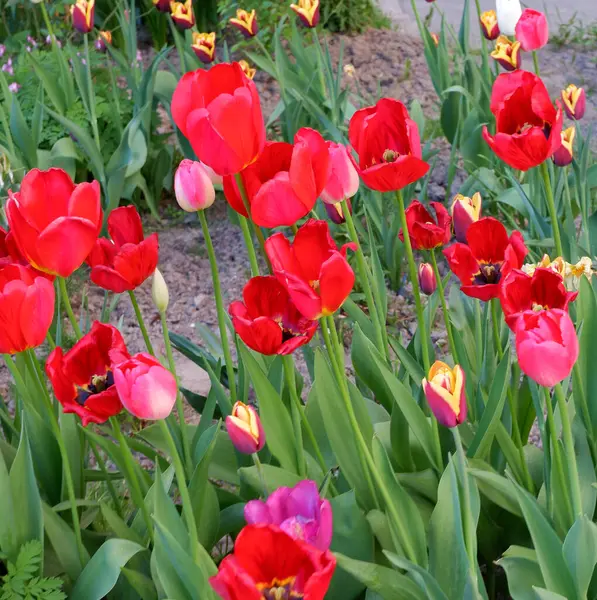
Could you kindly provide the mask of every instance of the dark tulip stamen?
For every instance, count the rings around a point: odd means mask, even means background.
[[[473,283],[476,285],[481,285],[494,284],[499,283],[501,276],[501,264],[495,264],[490,263],[486,264],[480,265],[480,270],[474,277]]]
[[[108,371],[106,374],[101,376],[97,375],[92,376],[89,383],[87,386],[78,388],[76,399],[77,403],[83,406],[90,396],[101,393],[114,385],[114,379],[112,371]]]

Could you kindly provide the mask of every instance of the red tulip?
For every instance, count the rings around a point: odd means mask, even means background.
[[[239,30],[244,37],[248,39],[255,36],[258,32],[258,25],[257,21],[256,10],[254,9],[250,12],[243,9],[236,9],[236,18],[230,18],[229,21],[232,26]]]
[[[298,0],[298,4],[291,4],[290,7],[298,16],[303,25],[310,28],[316,27],[320,19],[320,0]]]
[[[309,128],[301,128],[294,137],[294,146],[283,142],[267,142],[263,152],[256,162],[243,171],[241,175],[247,194],[253,220],[257,225],[270,228],[280,226],[291,226],[310,212],[323,190],[328,178],[329,152],[325,142],[319,133]],[[231,206],[243,216],[247,216],[234,176],[224,177],[224,193]]]
[[[565,111],[569,118],[576,120],[582,119],[585,113],[586,107],[586,94],[584,89],[580,88],[573,84],[569,84],[561,93],[561,96],[564,106]]]
[[[238,63],[220,63],[206,71],[202,69],[187,73],[181,78],[173,95],[171,109],[173,118],[183,135],[188,138],[198,158],[220,175],[230,175],[238,173],[254,162],[265,146],[265,130],[258,93],[254,83],[246,77]]]
[[[269,355],[277,354],[282,355],[289,354],[311,340],[318,326],[318,322],[306,319],[299,313],[282,284],[273,276],[266,277],[254,277],[245,286],[243,292],[244,303],[237,301],[231,304],[229,310],[234,328],[243,341],[252,349],[262,354]]]
[[[438,421],[446,427],[455,427],[466,420],[467,412],[465,381],[465,373],[458,364],[452,369],[445,363],[437,360],[431,367],[427,378],[423,378],[422,385],[429,407]]]
[[[73,25],[80,33],[87,34],[93,30],[94,22],[94,18],[95,0],[76,0],[75,4],[71,5],[70,10]]]
[[[328,141],[326,144],[329,151],[329,163],[327,179],[325,186],[321,193],[321,200],[327,204],[335,204],[345,199],[349,199],[357,193],[360,182],[358,174],[350,157],[350,150],[344,145]]]
[[[501,35],[496,39],[495,48],[490,54],[491,57],[498,62],[503,69],[510,72],[520,69],[521,65],[521,44],[517,41],[512,42],[505,36]]]
[[[38,275],[31,268],[16,264],[0,265],[0,354],[12,354],[36,347],[43,343],[52,322],[54,314],[55,293],[53,284],[46,278]]]
[[[466,242],[466,234],[471,224],[479,220],[481,214],[482,202],[481,193],[477,192],[471,198],[458,194],[454,198],[451,208],[451,213],[454,232],[457,241],[464,243]]]
[[[231,441],[238,452],[245,454],[253,454],[262,450],[266,440],[264,431],[259,416],[253,407],[237,400],[232,409],[231,414],[226,417],[226,427]]]
[[[112,241],[105,238],[98,239],[87,260],[92,269],[90,277],[95,284],[104,289],[117,293],[134,290],[153,274],[157,266],[158,260],[158,234],[154,233],[144,239],[143,229],[140,217],[134,205],[115,209],[108,216],[108,231]]]
[[[292,243],[281,233],[274,234],[265,243],[266,251],[276,276],[285,288],[300,313],[307,319],[313,320],[333,314],[344,302],[353,288],[355,276],[353,271],[346,259],[346,252],[348,248],[356,250],[354,243],[346,244],[339,250],[331,236],[327,222],[311,219],[299,229]]]
[[[537,311],[523,311],[516,324],[515,335],[517,357],[521,370],[532,379],[542,386],[551,387],[569,376],[578,357],[579,351],[579,343],[574,326],[567,311],[559,309]]]
[[[11,232],[20,251],[35,269],[53,275],[67,277],[82,265],[97,239],[102,223],[102,213],[100,199],[100,188],[98,182],[84,183],[75,186],[67,173],[60,169],[51,169],[47,171],[32,169],[22,180],[20,192],[13,194],[9,191],[9,199],[6,204],[6,212]]]
[[[523,70],[499,75],[493,86],[490,108],[496,119],[496,133],[493,137],[485,127],[483,133],[484,138],[496,155],[513,168],[526,171],[540,164],[553,155],[560,145],[563,116],[561,109],[555,109],[545,86],[541,79],[532,73]]]
[[[573,161],[574,157],[574,152],[573,147],[576,131],[575,126],[568,128],[561,133],[561,145],[556,151],[553,156],[553,161],[556,166],[563,167],[570,165]]]
[[[218,574],[210,579],[210,584],[223,600],[301,599],[306,600],[323,600],[325,596],[335,569],[336,561],[330,550],[322,551],[307,543],[293,538],[274,525],[248,525],[239,533],[234,546],[234,553],[225,557],[220,564]]]
[[[544,268],[537,268],[531,276],[520,270],[514,270],[503,281],[500,298],[507,325],[514,331],[519,318],[524,311],[538,311],[554,309],[567,310],[569,302],[576,300],[578,292],[567,292],[562,276],[550,269]]]
[[[399,190],[423,177],[429,169],[429,165],[423,161],[418,129],[416,123],[410,119],[406,107],[399,101],[383,97],[375,106],[358,110],[351,119],[349,127],[349,140],[358,155],[359,161],[355,165],[362,180],[369,188],[383,192]]]
[[[173,1],[170,2],[170,11],[172,19],[179,29],[184,30],[192,28],[195,24],[195,18],[192,5],[192,0],[186,0],[185,2]]]
[[[437,281],[432,266],[428,263],[420,263],[418,271],[418,279],[419,287],[422,293],[426,295],[432,295],[437,288]]]
[[[122,406],[114,383],[113,366],[128,359],[129,355],[121,334],[115,327],[95,321],[89,332],[75,344],[65,355],[59,346],[53,350],[46,363],[46,372],[52,384],[56,397],[63,407],[64,413],[76,413],[81,419],[84,427],[89,423],[102,423],[122,411]]]
[[[494,218],[486,217],[470,225],[467,234],[467,244],[457,242],[443,251],[453,272],[460,279],[462,292],[467,295],[485,301],[499,297],[502,280],[514,269],[520,268],[528,251],[520,232],[514,231],[509,239],[505,227]]]
[[[211,63],[215,59],[216,43],[216,36],[215,32],[207,33],[201,33],[194,31],[192,34],[192,43],[191,47],[196,56],[205,64]]]
[[[495,10],[484,11],[480,16],[480,23],[482,32],[484,36],[487,40],[492,41],[496,39],[500,34],[500,32],[498,24],[497,15]]]
[[[409,236],[413,249],[424,249],[429,250],[445,244],[449,242],[451,237],[451,218],[447,210],[441,203],[435,202],[431,202],[436,214],[437,222],[435,222],[433,218],[427,210],[419,201],[415,200],[410,205],[406,211],[406,217]],[[402,228],[399,233],[399,239],[404,242],[404,234]]]
[[[526,8],[517,23],[515,30],[516,39],[521,43],[522,50],[526,52],[530,52],[538,50],[547,44],[549,36],[549,30],[547,20],[545,14],[534,9]]]

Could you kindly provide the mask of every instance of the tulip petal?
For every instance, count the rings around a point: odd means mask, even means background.
[[[328,315],[333,314],[343,303],[349,295],[353,288],[355,279],[354,272],[346,260],[339,253],[335,253],[322,265],[319,288],[323,314]]]
[[[254,222],[259,226],[271,228],[281,226],[289,226],[293,225],[313,208],[317,197],[313,195],[313,203],[304,205],[302,199],[293,191],[287,171],[278,174],[272,179],[263,184],[251,202],[251,215]]]
[[[98,235],[102,222],[102,216],[100,192],[100,187],[98,181],[94,181],[90,183],[85,182],[76,186],[68,202],[68,211],[66,214],[70,217],[77,217],[87,220],[96,225]]]
[[[28,348],[34,348],[42,344],[45,339],[54,317],[54,306],[55,296],[54,285],[49,281],[42,277],[37,277],[33,285],[28,287],[20,309],[21,310],[20,327]]]
[[[121,207],[114,209],[110,214],[108,218],[108,232],[115,245],[119,247],[128,243],[133,244],[140,244],[144,239],[143,227],[140,216],[136,208],[132,206]]]

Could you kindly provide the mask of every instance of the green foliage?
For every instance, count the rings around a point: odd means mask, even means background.
[[[389,19],[382,13],[374,1],[370,0],[321,0],[321,21],[323,26],[335,32],[348,33],[359,33],[370,27],[379,28],[389,27],[390,23]]]

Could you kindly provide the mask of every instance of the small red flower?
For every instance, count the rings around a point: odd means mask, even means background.
[[[282,355],[289,354],[312,339],[318,325],[318,321],[305,319],[299,312],[281,283],[273,276],[254,277],[245,286],[243,292],[243,302],[237,301],[231,304],[229,310],[234,328],[243,341],[252,349],[262,354],[269,355],[277,354]]]
[[[583,118],[586,110],[586,93],[584,89],[573,84],[569,84],[561,93],[561,97],[564,104],[564,108],[567,115],[570,119],[579,120]]]
[[[520,69],[522,60],[521,55],[521,44],[517,41],[511,42],[506,35],[500,35],[496,41],[494,50],[489,55],[500,64],[504,70],[511,72]]]
[[[290,7],[298,16],[302,24],[307,27],[312,28],[316,27],[320,19],[320,0],[298,0],[298,4],[291,4]]]
[[[562,131],[561,136],[561,144],[552,157],[555,165],[559,167],[564,167],[570,165],[574,159],[574,141],[576,132],[576,128],[573,126]]]
[[[561,109],[554,108],[547,90],[542,80],[534,74],[526,71],[520,70],[499,75],[493,86],[490,108],[496,119],[496,134],[491,136],[486,126],[483,132],[484,139],[497,156],[513,168],[525,171],[537,166],[552,156],[561,144],[561,134],[563,117]]]
[[[467,232],[467,244],[457,242],[443,251],[453,272],[460,279],[462,292],[469,296],[485,301],[499,297],[502,280],[514,269],[520,268],[528,251],[520,232],[516,231],[509,238],[505,228],[497,219],[486,217],[470,225]]]
[[[422,293],[426,295],[432,295],[436,291],[437,287],[437,281],[432,266],[428,263],[420,263],[418,271],[418,279],[419,287]]]
[[[333,314],[344,302],[353,288],[355,276],[353,271],[346,259],[346,252],[348,248],[355,250],[355,244],[345,244],[339,251],[331,236],[327,222],[311,219],[299,229],[292,243],[281,233],[274,234],[266,242],[265,247],[275,275],[288,292],[299,312],[307,319],[313,320]]]
[[[480,23],[483,35],[487,40],[492,41],[496,39],[500,34],[496,11],[494,10],[489,10],[481,13],[480,18]]]
[[[191,47],[196,56],[205,64],[212,63],[215,57],[216,43],[216,36],[215,32],[207,33],[200,33],[193,30],[192,37],[192,43]]]
[[[431,202],[436,214],[437,221],[435,221],[431,215],[423,205],[418,200],[413,201],[405,212],[409,236],[413,249],[424,249],[429,250],[445,244],[449,242],[451,237],[451,218],[447,210],[441,203],[435,202]],[[404,242],[404,234],[402,228],[399,233],[399,239]]]
[[[81,419],[84,427],[89,423],[102,423],[122,411],[122,406],[114,383],[113,366],[128,359],[129,355],[121,334],[115,327],[95,321],[92,326],[90,332],[82,338],[65,354],[60,346],[53,350],[46,363],[46,372],[52,384],[56,397],[63,407],[65,413],[76,413]]]
[[[108,231],[112,241],[105,238],[98,239],[87,260],[92,269],[90,277],[95,284],[104,289],[117,293],[134,290],[153,274],[157,266],[158,260],[158,236],[156,232],[145,239],[140,216],[134,206],[119,207],[112,211],[108,218]]]
[[[221,562],[218,574],[210,579],[210,583],[216,592],[225,600],[301,599],[306,600],[323,600],[328,589],[337,562],[329,550],[322,551],[307,543],[293,538],[280,529],[272,525],[247,525],[236,538],[233,554],[229,555]]]
[[[515,32],[516,38],[521,44],[522,50],[526,52],[530,52],[538,50],[547,44],[549,36],[549,32],[548,23],[545,14],[537,10],[526,8],[523,12],[516,25]]]
[[[254,37],[258,32],[258,23],[255,9],[249,11],[242,9],[236,9],[236,18],[230,18],[229,21],[231,25],[240,31],[243,36],[248,39]]]
[[[179,29],[184,30],[192,28],[195,24],[195,18],[192,4],[192,0],[187,0],[183,2],[175,1],[170,1],[170,11],[172,19]]]
[[[358,110],[351,119],[349,127],[349,140],[358,155],[358,165],[355,161],[355,166],[365,185],[372,189],[383,192],[400,190],[421,178],[429,171],[429,164],[423,161],[418,129],[416,123],[411,119],[404,104],[394,99],[382,98],[375,106]]]

